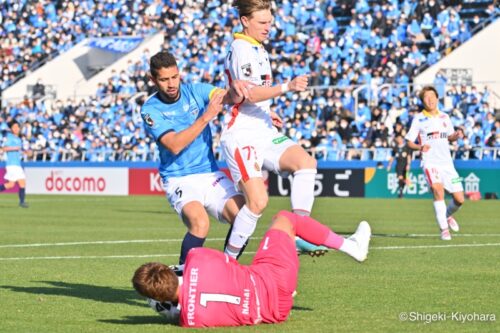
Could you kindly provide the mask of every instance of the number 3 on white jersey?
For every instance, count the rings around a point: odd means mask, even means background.
[[[241,297],[226,294],[208,293],[200,293],[200,304],[205,307],[207,306],[207,303],[211,301],[216,302],[225,302],[227,303],[239,305],[241,302]]]

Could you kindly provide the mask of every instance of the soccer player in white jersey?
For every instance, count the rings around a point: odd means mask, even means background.
[[[441,240],[451,240],[450,229],[458,233],[459,227],[453,215],[460,207],[464,201],[463,187],[459,176],[454,167],[450,151],[449,143],[459,139],[463,134],[459,131],[455,131],[448,115],[438,110],[438,93],[434,87],[428,86],[423,88],[419,95],[425,109],[420,113],[416,115],[412,122],[410,129],[405,138],[408,140],[408,147],[415,150],[420,150],[422,154],[422,167],[434,197],[434,208],[437,222],[441,230]],[[445,190],[452,194],[453,198],[447,207],[444,200]]]
[[[248,90],[248,98],[232,107],[231,117],[223,131],[221,139],[222,151],[234,181],[244,193],[246,202],[236,217],[225,252],[235,258],[255,229],[256,224],[268,202],[268,196],[262,173],[262,169],[280,173],[286,172],[294,175],[291,187],[291,201],[292,209],[296,214],[310,215],[314,200],[314,185],[317,162],[303,148],[278,131],[273,125],[281,126],[280,122],[270,110],[271,99],[289,91],[298,92],[305,91],[308,84],[308,75],[297,76],[288,83],[273,85],[271,68],[268,54],[261,43],[268,38],[273,20],[270,0],[237,0],[233,4],[238,10],[243,29],[242,33],[236,33],[225,61],[225,73],[228,86],[234,80],[247,80],[256,85]]]

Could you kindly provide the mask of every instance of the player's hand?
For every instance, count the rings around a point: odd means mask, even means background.
[[[308,83],[309,75],[302,75],[296,77],[291,81],[288,83],[288,87],[290,91],[294,91],[299,92],[305,91],[308,86]]]
[[[454,132],[453,135],[456,139],[462,139],[464,138],[464,134],[463,131],[459,130],[458,130]]]
[[[283,126],[283,122],[279,115],[274,112],[273,113],[271,110],[270,115],[272,122],[273,126],[278,127],[276,128],[281,129]]]
[[[249,90],[256,86],[255,84],[249,81],[239,80],[234,80],[231,85],[231,89],[235,92],[238,97],[248,99],[249,97]]]
[[[223,101],[224,97],[227,93],[226,90],[219,90],[215,91],[208,105],[207,110],[203,116],[205,121],[209,121],[215,117],[217,116],[217,114],[221,112],[223,108]]]
[[[430,145],[426,144],[422,146],[421,147],[421,152],[425,152],[424,153],[430,150]]]

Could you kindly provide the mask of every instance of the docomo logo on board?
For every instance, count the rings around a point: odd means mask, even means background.
[[[50,192],[55,191],[59,192],[64,191],[73,192],[104,192],[106,188],[106,180],[102,177],[95,178],[95,177],[72,177],[70,176],[65,178],[62,171],[51,171],[50,176],[46,179],[45,184],[45,189]]]
[[[101,167],[95,168],[91,167],[85,168],[72,167],[62,168],[52,168],[26,168],[27,182],[27,192],[31,194],[75,194],[98,195],[128,195],[128,168],[107,168]]]

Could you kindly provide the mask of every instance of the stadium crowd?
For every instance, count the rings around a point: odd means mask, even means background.
[[[284,120],[286,133],[321,160],[364,159],[387,160],[393,137],[407,130],[413,116],[421,107],[411,85],[412,78],[424,66],[432,65],[454,48],[471,37],[471,30],[485,17],[498,16],[498,6],[488,6],[484,14],[467,21],[460,18],[461,7],[448,1],[430,0],[426,1],[392,0],[379,1],[309,0],[291,1],[275,1],[276,20],[267,45],[276,82],[283,82],[298,74],[310,73],[311,91],[303,94],[290,94],[274,101],[274,109]],[[166,32],[163,48],[176,55],[185,82],[209,82],[219,86],[224,86],[223,60],[233,32],[239,29],[238,15],[230,4],[216,0],[203,1],[150,0],[137,3],[121,0],[68,2],[4,0],[0,12],[1,57],[3,61],[1,88],[6,88],[21,74],[37,62],[69,48],[88,36],[148,34],[160,30]],[[149,52],[147,51],[120,73],[114,72],[107,82],[100,84],[95,96],[51,103],[40,103],[29,97],[20,103],[4,105],[0,114],[0,131],[5,130],[5,121],[14,116],[25,125],[22,131],[26,150],[50,153],[34,155],[33,159],[98,161],[154,158],[154,145],[144,132],[137,109],[141,101],[129,98],[143,91],[142,99],[154,90],[147,77]],[[500,147],[500,122],[489,102],[491,95],[487,87],[479,90],[474,86],[450,86],[441,72],[434,82],[440,94],[442,104],[440,109],[450,114],[453,123],[464,131],[466,137],[455,144],[456,158],[477,158],[481,147]],[[216,154],[219,148],[218,139],[226,113],[212,123]]]

